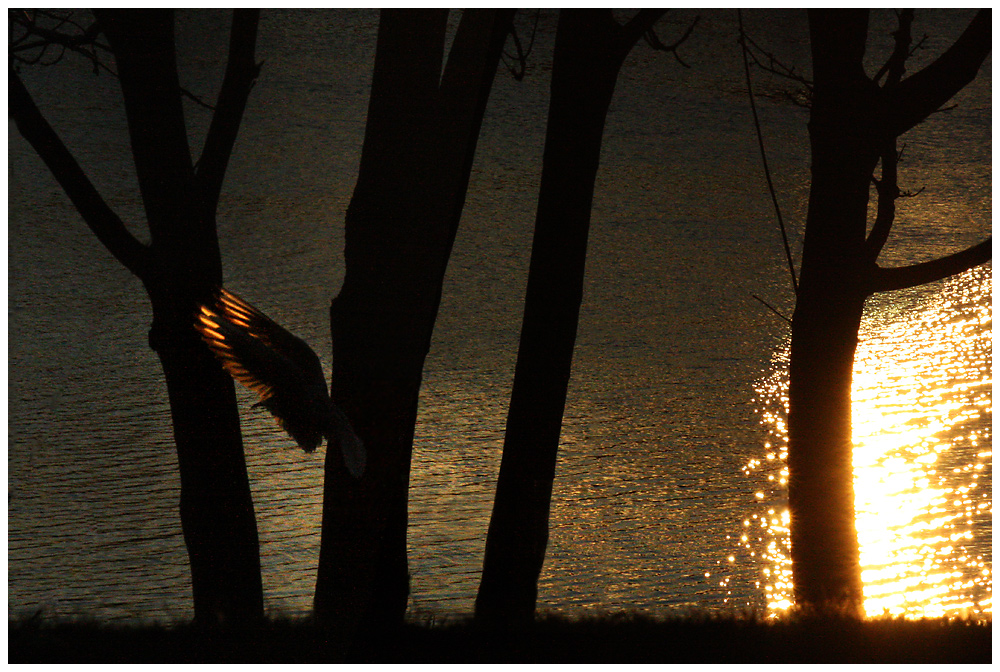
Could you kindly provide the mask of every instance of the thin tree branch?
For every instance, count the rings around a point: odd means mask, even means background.
[[[29,34],[35,35],[50,43],[59,44],[71,49],[78,49],[84,46],[102,46],[106,51],[110,50],[104,45],[100,45],[95,41],[100,32],[100,26],[95,22],[85,29],[77,24],[72,24],[82,31],[79,35],[70,35],[60,32],[56,29],[48,29],[37,25],[37,23],[27,24],[21,23]]]
[[[527,67],[527,60],[531,53],[535,42],[540,14],[541,10],[536,8],[533,28],[530,41],[526,49],[523,49],[514,24],[512,19],[510,26],[509,33],[514,43],[516,51],[516,55],[508,54],[506,50],[502,51],[501,56],[502,61],[516,81],[522,81],[526,73]],[[518,68],[508,63],[508,59],[516,59]]]
[[[928,117],[974,79],[991,48],[992,36],[991,9],[982,9],[955,43],[933,63],[903,81],[888,94],[886,113],[886,123],[891,135],[897,137]]]
[[[135,275],[141,279],[150,271],[150,250],[135,238],[102,198],[75,159],[40,112],[12,66],[8,69],[9,77],[9,100],[10,112],[21,134],[32,146],[43,160],[94,234],[119,262]]]
[[[902,289],[922,285],[952,276],[989,261],[991,257],[992,236],[978,244],[959,252],[935,260],[903,267],[889,268],[876,267],[872,277],[869,294]]]
[[[890,89],[900,82],[905,71],[905,62],[912,53],[910,46],[912,40],[911,29],[914,13],[914,9],[906,9],[897,13],[899,25],[897,30],[893,32],[894,42],[894,48],[893,52],[873,79],[877,83],[884,75],[889,74],[885,86]]]
[[[679,39],[669,45],[664,44],[657,35],[653,26],[650,26],[643,34],[644,40],[654,49],[667,52],[672,53],[678,63],[686,69],[691,67],[681,59],[677,48],[689,38],[700,19],[700,15],[696,17]]]
[[[866,253],[873,261],[877,259],[888,239],[893,225],[896,211],[895,200],[901,196],[898,186],[898,163],[899,155],[896,151],[895,139],[888,143],[881,156],[882,170],[881,179],[877,180],[873,177],[878,196],[876,219],[866,240]]]
[[[766,180],[780,229],[787,263],[794,293],[798,294],[798,287],[795,267],[787,234],[768,165],[761,128],[752,90],[750,71],[741,11],[737,9],[740,34],[740,41],[743,57],[745,75],[750,103]]]
[[[882,175],[880,180],[872,179],[877,189],[878,197],[876,220],[865,243],[867,255],[872,261],[876,261],[888,239],[894,222],[896,211],[895,202],[901,195],[898,185],[898,163],[903,153],[896,151],[896,136],[886,141],[881,153]],[[898,27],[894,34],[894,49],[881,70],[873,77],[876,82],[884,76],[888,76],[882,90],[891,92],[898,86],[905,72],[906,61],[910,54],[911,32],[914,10],[907,9],[897,13]]]
[[[777,316],[786,322],[790,325],[792,325],[793,321],[782,313],[776,308],[770,304],[760,297],[755,294],[751,294],[752,297],[762,304]]]
[[[813,88],[812,81],[796,72],[794,68],[786,65],[773,54],[763,49],[748,34],[742,33],[747,49],[747,54],[753,62],[758,67],[777,76],[794,81],[804,86],[807,92],[806,96],[810,98]],[[761,55],[767,58],[767,63],[763,62],[757,55],[754,50],[759,51]]]
[[[255,62],[255,49],[260,10],[256,9],[235,9],[233,12],[228,61],[216,108],[207,135],[202,153],[195,174],[211,203],[217,202],[249,96],[260,70],[260,65]]]
[[[192,92],[181,86],[179,90],[182,96],[187,98],[199,106],[214,112],[218,108],[202,100]]]
[[[26,30],[24,37],[16,40],[9,50],[11,57],[19,63],[29,65],[40,64],[46,66],[55,64],[62,60],[67,50],[80,54],[92,62],[94,74],[98,74],[102,70],[118,79],[118,73],[99,59],[97,52],[97,48],[110,53],[110,47],[97,41],[97,37],[101,32],[100,24],[96,21],[86,29],[64,17],[62,23],[68,22],[81,30],[81,34],[71,35],[60,32],[56,29],[47,29],[39,27],[36,22],[25,20],[15,21]],[[180,93],[201,107],[214,111],[215,107],[207,103],[186,88],[180,87]],[[47,62],[43,62],[48,48],[54,45],[62,47],[58,56]],[[36,49],[40,50],[37,55],[31,58],[19,54]],[[33,35],[41,39],[26,44],[22,41]],[[38,11],[39,15],[55,19],[60,18]]]
[[[110,53],[110,48],[96,40],[102,29],[96,20],[86,28],[70,19],[69,14],[62,16],[47,12],[36,10],[30,15],[24,11],[9,11],[8,16],[11,27],[15,25],[20,26],[24,33],[20,38],[14,39],[9,47],[9,56],[20,63],[50,65],[59,62],[68,50],[78,53],[93,63],[95,73],[102,69],[113,72],[99,60],[98,49]],[[43,62],[47,49],[54,45],[61,46],[60,54],[50,61]],[[38,23],[39,16],[59,23],[53,28],[45,28]],[[77,29],[79,33],[71,34],[59,30],[66,24]],[[40,48],[39,53],[33,58],[18,54]],[[25,43],[29,37],[36,37],[41,39]]]
[[[923,48],[924,43],[928,40],[929,36],[925,33],[912,47],[909,52],[908,56],[911,56]]]

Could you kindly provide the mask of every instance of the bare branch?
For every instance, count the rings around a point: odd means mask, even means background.
[[[516,55],[508,54],[505,50],[501,54],[501,58],[508,69],[516,81],[520,81],[524,78],[527,68],[527,60],[532,51],[536,36],[541,10],[535,10],[535,16],[530,41],[526,49],[522,48],[520,40],[517,33],[516,27],[512,20],[509,33],[513,40],[516,51]],[[517,63],[517,68],[509,63],[507,59],[516,59]]]
[[[878,198],[876,219],[868,236],[865,243],[867,256],[874,261],[878,258],[888,239],[894,221],[896,209],[895,200],[901,196],[898,186],[898,161],[901,153],[897,154],[895,144],[895,138],[885,146],[881,157],[882,167],[882,174],[881,179],[872,178],[877,190]]]
[[[752,297],[762,304],[778,317],[785,321],[790,325],[793,325],[792,319],[787,317],[776,308],[760,297],[755,294],[751,294]]]
[[[102,69],[112,72],[100,61],[98,50],[110,53],[110,48],[96,40],[102,31],[96,20],[86,27],[70,19],[71,11],[64,14],[35,10],[31,13],[11,10],[8,14],[11,30],[18,25],[25,33],[19,38],[13,39],[9,49],[11,59],[26,64],[36,64],[51,65],[60,61],[68,50],[82,55],[93,64],[95,73]],[[54,46],[61,47],[58,55],[48,61],[44,61],[47,51]],[[55,27],[45,27],[40,24],[39,19],[55,22]],[[64,32],[60,30],[65,26],[71,26],[77,32]],[[34,57],[23,55],[34,50],[39,50]],[[25,41],[31,37],[39,38],[30,42]]]
[[[28,65],[40,64],[46,66],[53,65],[61,61],[67,49],[85,56],[94,65],[94,75],[103,70],[117,79],[118,73],[98,59],[97,51],[89,51],[84,47],[91,46],[109,51],[111,48],[98,42],[80,39],[84,36],[70,36],[55,32],[35,29],[29,32],[28,35],[35,34],[42,36],[40,40],[26,44],[21,44],[10,49],[12,54],[39,49],[38,54],[32,58],[21,56],[15,57],[18,62]],[[214,111],[215,107],[207,103],[186,88],[180,87],[180,94],[202,107]],[[50,61],[42,62],[48,48],[55,45],[62,47],[59,55]],[[100,33],[99,26],[96,22],[87,31],[93,30],[95,36]]]
[[[978,71],[991,49],[992,33],[990,9],[982,9],[955,43],[935,61],[920,71],[899,83],[888,96],[886,119],[890,134],[897,137],[928,117],[932,113],[940,108],[959,91],[974,79]]]
[[[187,98],[199,106],[211,111],[215,111],[216,107],[204,101],[184,87],[179,87],[179,91],[182,96]]]
[[[217,105],[206,138],[204,147],[196,169],[196,177],[213,203],[217,201],[249,96],[261,68],[255,61],[255,49],[259,16],[259,10],[237,10],[233,12],[228,61]]]
[[[775,75],[798,83],[805,87],[810,98],[813,88],[812,81],[796,72],[794,67],[785,65],[774,54],[763,49],[744,31],[741,35],[742,42],[747,51],[747,54],[756,66]],[[766,58],[766,62],[760,58]],[[759,52],[761,56],[756,53]]]
[[[911,28],[914,16],[914,9],[906,9],[897,13],[899,25],[897,30],[893,32],[894,42],[894,50],[885,63],[873,79],[876,83],[884,76],[889,75],[884,87],[891,88],[899,83],[905,71],[905,63],[907,59],[913,52],[910,48],[911,38]]]
[[[677,48],[689,38],[701,17],[697,16],[679,39],[670,45],[665,45],[658,37],[652,25],[644,32],[643,37],[646,42],[654,49],[667,52],[672,53],[679,64],[686,68],[691,68],[680,57]]]
[[[924,44],[928,40],[929,36],[925,33],[913,46],[910,50],[908,55],[911,56],[923,48]]]
[[[872,277],[869,294],[913,287],[946,278],[987,262],[991,259],[992,238],[990,237],[978,244],[957,253],[926,262],[903,267],[889,268],[876,267]]]
[[[748,93],[766,180],[778,222],[780,230],[794,294],[798,294],[798,283],[793,259],[787,234],[768,165],[759,119],[752,89],[749,62],[741,11],[737,9],[740,34],[740,41],[743,58],[745,75]]]
[[[54,29],[43,28],[34,21],[27,24],[23,24],[28,34],[37,36],[48,42],[62,45],[68,48],[81,48],[85,46],[92,46],[97,44],[96,39],[100,32],[100,28],[96,23],[92,23],[89,27],[83,28],[77,24],[73,24],[82,32],[74,35],[59,32],[58,28]]]
[[[118,216],[108,206],[64,144],[40,112],[12,66],[8,68],[9,74],[9,99],[10,113],[23,137],[28,141],[47,165],[90,229],[115,258],[137,277],[142,278],[149,272],[150,260],[149,249],[131,235]]]

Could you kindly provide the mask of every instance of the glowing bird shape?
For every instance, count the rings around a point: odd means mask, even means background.
[[[366,462],[366,450],[343,411],[330,399],[319,358],[306,342],[292,334],[241,298],[220,287],[213,304],[201,305],[195,320],[196,329],[225,369],[233,378],[257,394],[261,400],[252,407],[263,406],[274,415],[279,425],[307,452],[313,452],[325,436],[329,446],[339,447],[346,467],[354,478],[361,478]]]

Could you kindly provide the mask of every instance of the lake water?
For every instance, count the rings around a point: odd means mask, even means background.
[[[757,152],[731,12],[707,11],[681,54],[691,70],[640,43],[625,64],[611,111],[595,200],[585,292],[554,491],[550,543],[539,587],[540,609],[569,612],[637,608],[661,613],[687,609],[783,611],[791,595],[783,462],[788,327],[753,298],[757,294],[790,316],[793,300]],[[177,513],[179,489],[163,375],[145,340],[151,315],[143,289],[92,237],[37,157],[9,123],[8,456],[8,612],[170,620],[192,616],[187,561]],[[992,264],[944,282],[875,298],[866,313],[854,377],[855,464],[867,610],[871,613],[992,615]],[[423,382],[411,477],[409,542],[413,614],[470,613],[478,582],[514,367],[539,177],[555,15],[542,13],[528,77],[521,83],[501,71],[491,98]],[[327,309],[342,280],[342,223],[356,177],[377,23],[375,12],[263,12],[258,53],[266,62],[248,109],[218,214],[227,285],[311,343],[328,363],[330,343]],[[900,179],[921,196],[905,200],[882,263],[912,263],[968,246],[991,232],[991,60],[956,101],[960,106],[909,133]],[[246,446],[260,535],[266,606],[283,614],[309,610],[318,553],[324,451],[304,455],[240,389]],[[55,68],[25,68],[24,79],[40,105],[112,206],[141,238],[146,234],[114,81],[69,58]],[[782,101],[789,83],[755,74],[769,157],[795,251],[799,246],[808,188],[807,111]],[[180,15],[178,42],[185,87],[212,99],[222,73],[228,14]],[[748,11],[744,20],[755,39],[807,72],[808,46],[803,12]],[[970,13],[925,13],[913,33],[931,35],[914,68],[934,57],[961,31]],[[675,12],[661,23],[664,42],[681,33],[695,12]],[[188,107],[193,147],[199,147],[209,116],[194,104]],[[891,46],[886,16],[872,19],[876,59]],[[530,12],[517,19],[526,42],[535,17]]]

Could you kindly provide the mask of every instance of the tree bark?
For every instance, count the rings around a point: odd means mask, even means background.
[[[548,540],[548,522],[556,459],[582,297],[590,215],[605,123],[620,68],[632,45],[660,13],[643,13],[624,27],[615,23],[609,11],[563,10],[560,14],[555,47],[548,122],[538,206],[519,349],[509,410],[502,459],[486,546],[482,578],[476,602],[476,617],[488,620],[517,621],[533,618],[537,597],[537,584]]]
[[[244,457],[233,383],[197,337],[191,323],[197,300],[206,299],[223,278],[214,218],[218,193],[252,79],[231,76],[246,63],[238,57],[232,61],[222,89],[228,101],[221,100],[209,134],[213,144],[204,157],[212,168],[208,177],[196,179],[189,154],[175,60],[172,11],[95,11],[115,55],[140,186],[152,238],[149,247],[136,240],[101,197],[31,99],[15,72],[10,72],[11,111],[22,133],[39,153],[93,232],[118,260],[142,280],[151,299],[154,317],[148,340],[160,358],[166,381],[178,453],[181,483],[180,511],[183,531],[190,559],[196,621],[206,625],[261,619],[263,608],[257,532]],[[231,56],[252,55],[256,36],[257,12],[235,12]]]
[[[461,214],[482,118],[513,11],[465,10],[443,71],[447,10],[383,10],[380,20],[369,112],[358,180],[346,218],[345,281],[330,310],[333,345],[332,397],[343,407],[368,448],[369,463],[361,481],[349,479],[337,454],[329,453],[326,461],[321,550],[315,598],[315,615],[351,631],[368,623],[380,627],[402,621],[410,589],[406,553],[407,501],[410,461],[422,371],[440,301],[444,275]]]

